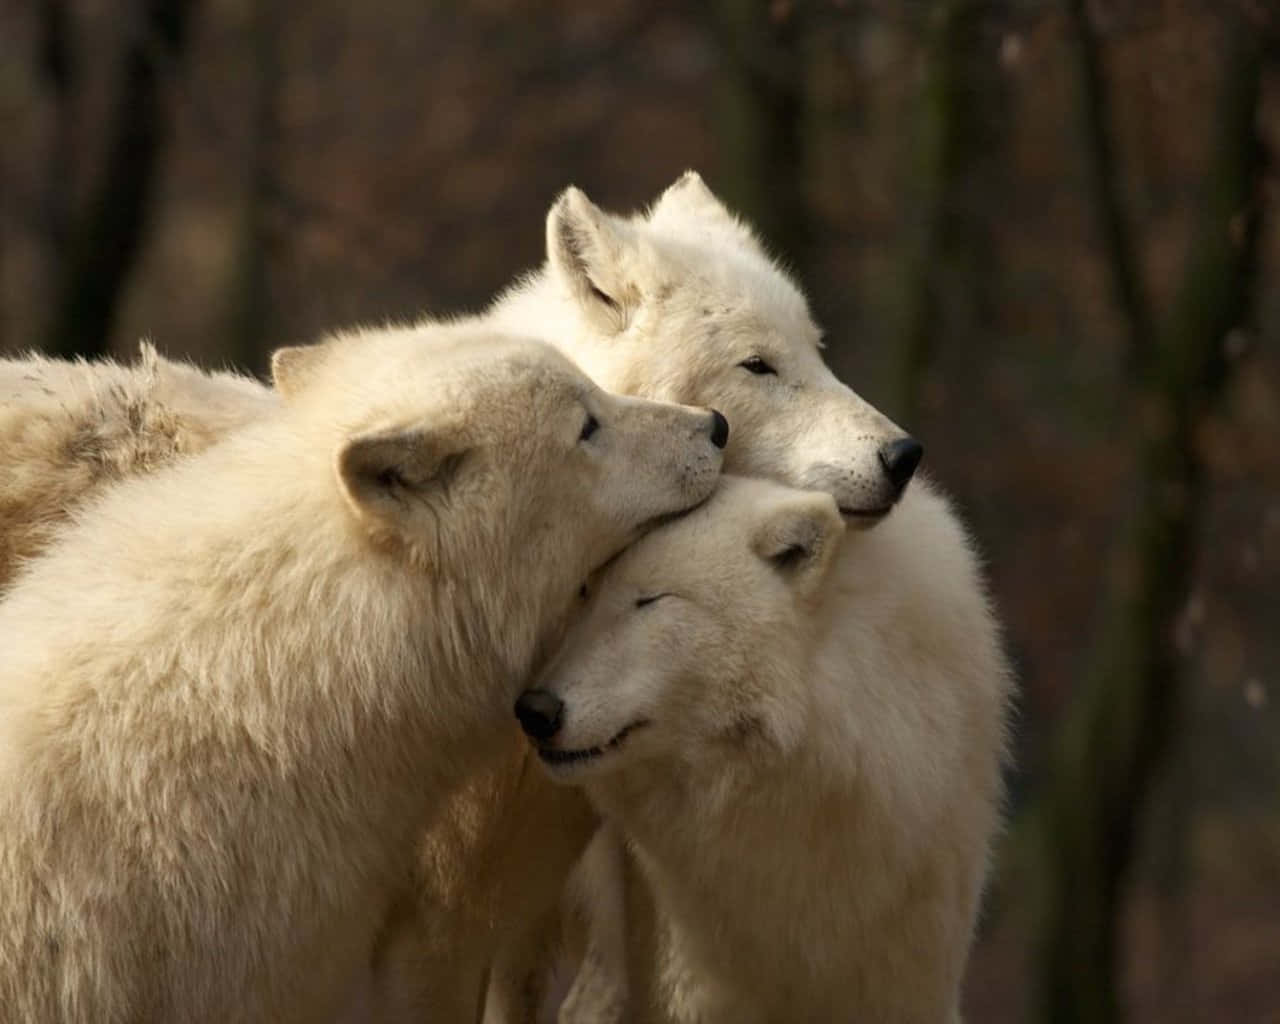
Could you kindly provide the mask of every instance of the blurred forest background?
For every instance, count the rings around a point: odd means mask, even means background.
[[[167,353],[262,372],[270,349],[352,322],[479,308],[517,273],[541,261],[546,207],[571,182],[611,210],[641,207],[690,166],[750,219],[807,285],[838,373],[926,442],[928,471],[956,495],[985,552],[1023,689],[1009,819],[966,993],[969,1021],[1280,1021],[1280,352],[1279,16],[1265,0],[596,0],[586,3],[209,0],[2,0],[0,21],[0,350],[131,356],[147,334]]]

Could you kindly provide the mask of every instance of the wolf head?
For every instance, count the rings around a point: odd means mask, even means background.
[[[501,335],[482,323],[461,322],[349,331],[318,345],[280,349],[273,358],[274,384],[299,432],[311,431],[324,440],[311,448],[332,461],[338,489],[355,530],[400,562],[418,565],[441,577],[447,570],[473,572],[481,565],[505,586],[514,565],[527,580],[558,579],[548,590],[572,598],[582,580],[656,523],[705,501],[716,485],[728,429],[720,413],[605,393],[557,349],[541,341]]]
[[[794,749],[805,731],[812,705],[811,667],[825,582],[845,528],[829,494],[797,491],[767,481],[726,477],[711,501],[688,516],[648,535],[611,564],[593,584],[584,612],[536,686],[520,696],[515,711],[551,774],[562,781],[580,782],[656,756],[688,766],[705,759],[719,766],[729,750],[753,752],[756,760]]]
[[[727,472],[770,478],[797,488],[822,490],[832,495],[850,525],[873,523],[890,510],[908,483],[923,453],[920,445],[836,378],[822,360],[820,336],[801,291],[767,254],[748,228],[727,209],[694,172],[687,172],[645,213],[627,219],[603,212],[578,189],[569,187],[556,201],[546,218],[547,265],[501,298],[493,312],[509,329],[544,330],[603,387],[625,393],[721,409],[734,427],[725,463]]]

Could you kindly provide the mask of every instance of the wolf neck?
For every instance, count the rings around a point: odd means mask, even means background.
[[[548,265],[544,264],[516,282],[496,299],[485,315],[486,320],[499,329],[518,335],[532,335],[551,343],[576,362],[602,386],[609,387],[609,382],[600,380],[597,374],[592,372],[592,362],[599,353],[602,339],[600,332],[584,315],[581,303],[558,282]]]
[[[194,539],[189,557],[196,564],[210,564],[210,548],[220,569],[202,585],[206,594],[222,594],[227,612],[240,631],[261,637],[260,659],[243,674],[247,686],[254,676],[284,683],[282,663],[272,657],[280,637],[302,637],[291,646],[303,672],[315,664],[338,695],[386,720],[428,724],[434,736],[464,733],[473,725],[464,709],[477,707],[500,676],[504,687],[514,687],[519,680],[510,677],[532,659],[534,640],[527,611],[518,608],[499,633],[492,595],[466,570],[467,556],[452,540],[440,546],[450,554],[450,563],[418,568],[394,549],[379,551],[331,506],[342,499],[332,494],[315,499],[300,494],[272,496],[258,509],[244,508],[242,520],[211,524],[206,536]],[[262,693],[263,700],[280,699],[280,712],[294,714],[293,702],[316,704],[303,679]],[[256,579],[263,589],[236,600],[227,588]],[[253,544],[244,544],[255,522],[260,524]],[[312,521],[300,530],[299,511]],[[272,523],[289,524],[273,537]],[[452,711],[455,725],[439,720]],[[291,632],[272,632],[283,625]]]
[[[425,795],[450,785],[487,752],[482,739],[508,714],[506,694],[515,692],[534,655],[533,615],[521,608],[507,621],[494,616],[490,597],[450,565],[419,571],[371,551],[352,528],[332,488],[287,484],[301,474],[273,471],[270,426],[129,487],[157,489],[153,500],[112,500],[71,537],[67,556],[73,564],[93,566],[102,586],[84,585],[86,613],[113,621],[114,634],[128,639],[119,650],[151,650],[161,665],[143,687],[127,685],[137,666],[107,652],[86,650],[84,656],[103,664],[102,678],[120,680],[112,699],[137,706],[146,719],[154,706],[179,710],[192,699],[215,710],[201,725],[205,743],[240,751],[264,772],[292,780],[297,789],[334,789],[347,795],[348,803],[305,798],[300,803],[334,816],[326,827],[343,828],[338,818],[363,800],[362,818],[381,807],[394,816],[425,813]],[[109,549],[111,538],[142,536],[161,556],[139,573],[137,561]],[[235,482],[254,477],[281,480],[279,488],[255,487],[242,502],[230,496]],[[139,606],[181,607],[177,616],[138,615]],[[440,779],[420,774],[424,765],[439,766]],[[111,521],[132,518],[125,528],[110,529]]]
[[[710,991],[755,1007],[749,1019],[825,1019],[822,1001],[830,981],[815,971],[801,992],[761,988],[779,977],[777,963],[807,962],[811,940],[803,934],[803,922],[815,923],[822,906],[839,906],[847,901],[839,860],[833,853],[844,845],[833,831],[843,827],[822,790],[828,785],[799,760],[738,775],[703,778],[674,771],[657,784],[653,778],[637,779],[634,789],[624,794],[614,790],[598,802],[607,820],[615,821],[626,835],[657,902],[660,941],[679,950],[685,969]]]
[[[1000,725],[1007,678],[967,541],[934,491],[915,487],[885,525],[845,539],[824,610],[839,627],[819,642],[808,690],[815,704],[802,748],[785,763],[756,767],[727,753],[698,768],[646,768],[601,794],[601,808],[627,833],[659,903],[661,929],[691,968],[721,993],[740,993],[746,1004],[768,1007],[754,1019],[944,1021],[954,1008],[985,849],[982,839],[994,817]],[[897,639],[908,638],[916,655],[905,665]],[[775,984],[782,964],[791,987]]]

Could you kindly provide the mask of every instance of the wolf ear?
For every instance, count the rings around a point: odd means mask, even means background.
[[[344,496],[358,518],[374,524],[393,526],[412,516],[416,502],[434,500],[445,495],[465,466],[471,453],[459,438],[451,437],[446,431],[421,429],[372,432],[347,439],[336,454],[336,470]]]
[[[307,385],[314,375],[316,369],[323,361],[326,345],[322,343],[313,345],[283,347],[275,350],[271,358],[271,370],[273,385],[276,391],[286,399],[292,398]]]
[[[751,229],[732,213],[729,209],[708,187],[696,171],[688,170],[666,189],[650,209],[649,218],[650,223],[676,222],[691,223],[730,233],[740,242],[759,249],[759,243]]]
[[[571,186],[560,195],[549,211],[546,224],[547,257],[552,270],[568,288],[587,314],[604,330],[614,334],[625,326],[625,307],[634,290],[625,273],[624,264],[628,254],[629,240],[623,236],[624,226],[599,208],[579,189]]]
[[[801,593],[807,596],[813,593],[826,575],[845,528],[835,500],[827,493],[803,492],[786,498],[768,510],[753,532],[751,543],[753,551]]]
[[[691,169],[685,171],[678,179],[663,192],[654,206],[655,213],[659,208],[680,208],[687,212],[709,218],[722,218],[733,219],[732,214],[707,186],[704,180],[698,172]]]

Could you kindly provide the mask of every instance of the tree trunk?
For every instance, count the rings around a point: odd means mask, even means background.
[[[269,268],[274,239],[270,226],[271,209],[277,192],[275,154],[279,128],[278,110],[281,80],[280,55],[281,20],[278,0],[255,0],[252,29],[254,50],[255,82],[246,186],[241,229],[233,272],[228,330],[228,354],[241,368],[260,373],[267,369],[267,343],[272,334]]]
[[[1142,277],[1140,261],[1124,209],[1123,189],[1117,164],[1110,120],[1111,107],[1099,45],[1090,17],[1088,0],[1068,0],[1069,26],[1077,62],[1083,137],[1101,240],[1108,257],[1113,293],[1127,324],[1131,366],[1150,357],[1150,350],[1156,342],[1152,314]]]
[[[66,0],[44,0],[40,8],[39,31],[39,69],[52,99],[54,120],[42,200],[43,221],[52,265],[56,268],[65,256],[74,192],[77,66],[72,53],[70,17]]]
[[[66,253],[55,289],[54,310],[45,343],[48,352],[63,356],[98,356],[106,352],[121,294],[142,246],[159,157],[169,132],[163,83],[171,77],[184,49],[187,24],[195,0],[144,0],[138,30],[126,43],[102,167],[82,212],[69,228]]]
[[[1046,792],[1043,822],[1047,904],[1039,971],[1042,1017],[1053,1022],[1113,1022],[1123,1019],[1118,992],[1117,934],[1124,887],[1133,855],[1136,827],[1182,702],[1182,682],[1173,638],[1175,622],[1189,595],[1202,500],[1202,469],[1195,449],[1195,433],[1205,407],[1217,394],[1225,375],[1224,339],[1249,316],[1258,229],[1255,202],[1262,162],[1256,131],[1261,65],[1257,35],[1239,25],[1226,69],[1206,197],[1182,285],[1165,335],[1145,348],[1135,343],[1135,377],[1143,414],[1137,471],[1138,507],[1108,605],[1107,625],[1079,695],[1067,712]],[[1110,253],[1119,296],[1123,262],[1125,246]],[[1124,227],[1118,208],[1102,214]],[[1105,114],[1100,92],[1092,99]],[[1142,330],[1131,315],[1130,330]]]
[[[803,20],[800,11],[788,2],[767,3],[760,0],[716,0],[713,6],[713,33],[724,45],[720,104],[725,198],[758,228],[768,246],[802,277],[809,259],[810,225],[804,190],[806,108],[802,46]]]
[[[902,280],[901,319],[893,378],[893,414],[904,427],[918,421],[922,384],[935,353],[934,340],[941,331],[950,336],[972,334],[989,303],[992,286],[991,242],[985,222],[995,194],[991,174],[999,147],[999,128],[1004,104],[994,45],[986,46],[1002,5],[992,0],[938,0],[929,13],[923,57],[923,74],[914,121],[916,133],[911,151]],[[950,301],[962,295],[965,302]]]

